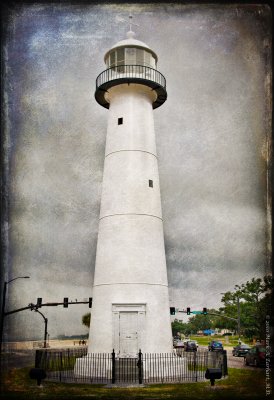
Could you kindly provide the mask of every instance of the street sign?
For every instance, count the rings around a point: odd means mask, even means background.
[[[191,311],[191,314],[203,314],[203,312],[201,311]]]

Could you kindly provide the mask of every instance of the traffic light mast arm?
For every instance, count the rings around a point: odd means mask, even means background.
[[[16,313],[22,311],[26,310],[31,309],[36,306],[32,305],[29,305],[29,306],[17,309],[7,312],[4,313],[4,317],[5,316]]]
[[[30,309],[34,309],[38,308],[38,306],[35,304],[32,303],[27,306],[22,308],[17,309],[7,312],[4,313],[4,316],[10,315],[18,312]],[[54,302],[50,303],[44,303],[39,305],[39,308],[41,307],[48,306],[55,306],[62,305],[65,303],[61,302]],[[75,302],[71,302],[67,303],[70,305],[73,304],[90,304],[90,302],[88,301],[79,301]]]
[[[203,312],[200,313],[203,315],[212,315],[224,318],[235,321],[238,321],[238,319],[234,318],[219,314],[210,312],[207,312],[207,314],[203,314]],[[178,310],[178,312],[184,313],[188,313],[187,312],[186,310]],[[191,311],[190,313],[192,313]]]
[[[238,319],[236,318],[234,318],[223,315],[215,313],[208,312],[207,314],[212,315],[213,315],[224,318],[229,319],[234,321],[238,321]]]

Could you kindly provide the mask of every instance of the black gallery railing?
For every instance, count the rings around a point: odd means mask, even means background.
[[[69,349],[60,351],[50,350],[37,350],[35,367],[43,369],[46,373],[46,379],[55,381],[81,383],[103,383],[107,384],[122,383],[172,383],[205,381],[205,373],[208,368],[217,368],[221,369],[223,377],[227,375],[227,358],[226,351],[218,352],[211,352],[200,350],[196,352],[166,353],[142,353],[141,351],[133,358],[118,358],[114,351],[111,353],[97,353],[87,354],[87,349]]]
[[[150,67],[142,65],[118,65],[109,68],[98,75],[96,82],[96,89],[110,81],[124,79],[134,79],[134,80],[138,79],[143,80],[152,81],[164,88],[166,87],[166,81],[164,76],[158,71]]]

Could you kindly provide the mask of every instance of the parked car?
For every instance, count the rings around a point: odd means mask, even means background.
[[[185,351],[188,352],[193,351],[197,351],[197,346],[195,342],[196,341],[193,341],[189,340],[189,342],[188,340],[184,346]]]
[[[215,341],[211,341],[208,346],[208,350],[211,351],[221,351],[223,350],[223,346],[221,342]]]
[[[236,346],[235,346],[232,351],[232,355],[238,357],[245,356],[246,353],[250,350],[250,346],[249,346],[245,344],[241,344]]]
[[[184,343],[180,340],[178,340],[172,345],[176,348],[183,348],[184,347]]]
[[[184,342],[184,347],[187,343],[187,342],[191,340],[190,338],[185,338],[183,342]]]
[[[251,348],[250,349],[245,355],[244,357],[245,357],[244,361],[245,365],[250,366],[248,365],[261,366],[265,366],[266,362],[266,349],[264,346],[260,345],[256,345]]]
[[[174,337],[173,340],[173,346],[176,346],[178,342],[181,342],[181,339],[178,337]]]

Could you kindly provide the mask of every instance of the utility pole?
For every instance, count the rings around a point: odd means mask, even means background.
[[[238,335],[240,339],[240,298],[241,297],[237,296],[237,325]]]

